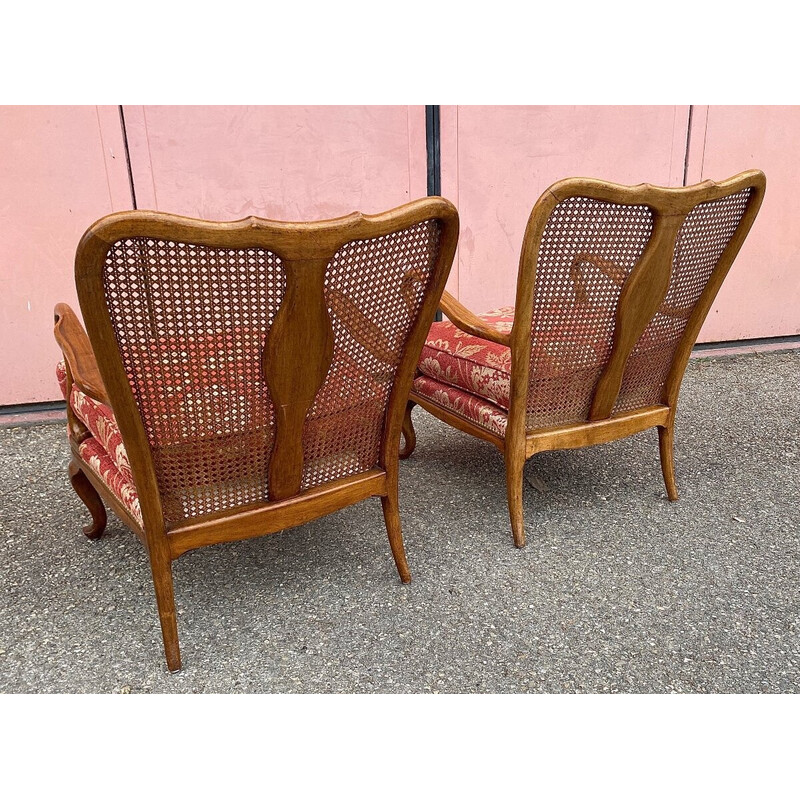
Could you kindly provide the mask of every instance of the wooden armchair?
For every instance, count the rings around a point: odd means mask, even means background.
[[[100,220],[85,233],[76,253],[77,290],[88,335],[68,305],[56,306],[55,335],[65,357],[57,372],[68,404],[71,484],[92,514],[92,524],[83,530],[93,539],[101,535],[106,523],[105,501],[148,549],[169,670],[181,668],[170,562],[191,549],[281,531],[375,495],[380,497],[392,552],[402,581],[410,581],[398,513],[398,453],[403,415],[416,364],[450,269],[458,236],[458,213],[448,201],[430,197],[377,216],[355,215],[318,223],[279,223],[253,217],[233,223],[208,222],[153,212],[123,212]]]
[[[748,171],[718,184],[710,181],[684,188],[663,188],[646,185],[627,187],[579,177],[558,182],[547,190],[532,209],[522,245],[515,306],[477,316],[445,292],[440,307],[452,322],[434,322],[423,350],[404,422],[405,458],[416,446],[410,411],[416,403],[454,427],[495,444],[504,455],[509,509],[515,545],[525,545],[522,498],[524,461],[537,452],[605,443],[649,428],[658,427],[662,471],[669,499],[677,500],[673,458],[673,432],[679,390],[690,352],[714,299],[759,210],[765,190],[765,176],[759,171]]]

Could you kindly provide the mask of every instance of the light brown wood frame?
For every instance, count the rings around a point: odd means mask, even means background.
[[[765,193],[766,180],[762,171],[750,170],[719,183],[708,180],[690,187],[670,188],[649,185],[625,186],[587,178],[571,178],[555,183],[538,199],[527,222],[519,265],[514,322],[510,333],[497,332],[445,291],[439,308],[464,332],[511,347],[510,403],[505,437],[501,437],[448,411],[412,390],[404,423],[405,445],[400,457],[409,457],[416,442],[410,412],[416,403],[451,426],[492,443],[504,454],[510,519],[516,547],[524,547],[525,537],[522,500],[524,463],[537,452],[575,448],[608,442],[651,428],[658,428],[661,466],[669,500],[678,500],[674,466],[674,425],[679,391],[689,356],[712,304],[757,215]],[[654,228],[643,256],[625,280],[618,304],[611,357],[596,387],[588,422],[531,430],[526,428],[526,405],[529,383],[535,276],[542,236],[553,209],[570,197],[585,197],[617,204],[650,206],[654,214]],[[660,404],[611,415],[629,355],[656,310],[672,315],[674,311],[663,304],[672,269],[675,239],[685,218],[699,204],[719,199],[748,188],[752,190],[743,216],[689,317],[681,339],[674,354]],[[597,264],[610,278],[616,271],[613,264]]]
[[[333,220],[305,223],[278,222],[252,217],[234,222],[212,222],[147,211],[122,212],[103,218],[89,228],[77,248],[75,267],[77,291],[88,335],[67,305],[57,305],[55,334],[66,358],[68,393],[74,382],[87,394],[111,406],[123,439],[140,500],[143,523],[141,527],[80,456],[79,445],[89,432],[70,410],[69,434],[73,457],[70,467],[71,483],[92,514],[93,523],[83,530],[93,539],[101,535],[106,522],[104,500],[144,543],[149,555],[168,668],[181,669],[171,563],[182,554],[202,546],[260,536],[301,524],[375,495],[380,497],[392,552],[402,582],[410,580],[401,531],[398,501],[398,455],[403,416],[417,361],[451,268],[458,237],[458,214],[451,202],[432,196],[379,215],[354,214]],[[276,418],[276,443],[270,469],[270,495],[267,502],[189,520],[169,529],[166,523],[150,445],[122,362],[105,297],[103,273],[107,253],[116,242],[135,237],[170,240],[213,247],[240,248],[259,247],[272,251],[281,259],[287,280],[286,291],[265,348],[263,370],[276,406],[284,406]],[[330,319],[322,297],[322,277],[331,258],[345,243],[383,236],[431,219],[441,221],[438,253],[422,303],[406,341],[389,396],[377,467],[300,492],[298,466],[302,461],[302,431],[305,415],[330,366],[331,338]],[[294,380],[284,380],[290,370]]]

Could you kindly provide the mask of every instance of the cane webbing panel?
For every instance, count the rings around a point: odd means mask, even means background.
[[[575,196],[556,205],[543,231],[535,281],[530,382],[527,408],[529,429],[587,421],[596,386],[612,352],[617,307],[623,285],[642,255],[653,230],[654,212],[645,205],[629,206]],[[752,190],[748,188],[720,199],[699,204],[688,215],[679,230],[672,259],[672,273],[667,294],[631,352],[625,367],[621,388],[612,412],[619,413],[662,402],[666,379],[687,322],[731,238],[741,222]],[[563,374],[552,378],[552,363],[563,364]]]
[[[174,241],[138,237],[118,241],[108,252],[103,276],[105,297],[123,365],[150,445],[167,528],[194,517],[269,501],[269,466],[275,441],[275,413],[261,362],[273,322],[285,295],[287,277],[279,256],[263,248],[214,248]],[[334,353],[331,367],[308,412],[302,434],[304,466],[301,490],[376,467],[389,397],[410,331],[417,318],[439,254],[441,223],[433,219],[384,236],[351,242],[339,248],[326,267],[324,290],[334,336]]]
[[[167,526],[187,518],[263,500],[266,496],[268,467],[274,439],[272,404],[260,362],[264,341],[285,292],[285,278],[278,256],[261,248],[239,249],[212,248],[179,242],[139,238],[117,242],[108,252],[104,274],[105,297],[121,356],[151,449]]]
[[[308,414],[303,437],[304,460],[303,489],[377,467],[388,400],[409,333],[418,316],[439,251],[441,222],[430,220],[384,236],[346,243],[331,259],[325,275],[325,293],[334,335],[333,363]]]
[[[613,414],[663,402],[664,387],[677,348],[692,312],[728,244],[742,220],[752,190],[748,188],[720,199],[699,204],[689,213],[678,234],[673,261],[673,269],[668,291],[663,304],[645,330],[630,356]]]
[[[584,253],[614,264],[624,279],[639,261],[653,229],[654,217],[650,208],[643,205],[628,206],[582,197],[573,197],[560,202],[552,211],[542,235],[535,277],[530,380],[527,404],[527,428],[539,428],[587,420],[595,386],[610,356],[615,321],[614,316],[622,283],[583,262]],[[576,269],[580,276],[584,292],[576,291]],[[551,336],[554,329],[559,331],[558,337]],[[561,376],[553,380],[554,372]]]

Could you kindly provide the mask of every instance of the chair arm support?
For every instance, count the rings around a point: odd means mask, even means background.
[[[595,254],[587,252],[580,252],[575,255],[570,266],[570,274],[576,298],[579,303],[588,303],[587,283],[583,264],[593,266],[618,286],[622,287],[628,276],[628,272],[614,262]],[[658,307],[658,313],[675,318],[688,319],[693,307],[681,307],[670,305],[665,301]]]
[[[502,332],[489,325],[485,321],[469,310],[445,290],[439,304],[441,311],[461,330],[467,333],[510,348],[511,338],[509,333]]]
[[[55,306],[54,315],[54,334],[63,354],[73,381],[82,392],[100,402],[111,405],[87,334],[77,316],[70,306],[64,303],[60,303]]]

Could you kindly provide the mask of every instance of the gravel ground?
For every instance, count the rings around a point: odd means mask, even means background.
[[[376,498],[276,536],[196,550],[174,564],[184,670],[172,675],[166,670],[148,563],[139,541],[111,514],[105,537],[90,543],[79,530],[89,517],[66,479],[67,443],[62,424],[0,429],[0,545],[3,567],[0,577],[0,692],[218,692],[321,693],[796,692],[800,684],[800,542],[800,445],[800,351],[691,361],[685,379],[676,430],[676,468],[681,501],[669,504],[662,483],[655,430],[601,447],[536,455],[526,466],[525,507],[528,545],[515,550],[508,524],[502,458],[491,446],[451,429],[416,408],[417,450],[401,467],[401,512],[413,583],[403,587],[397,578]]]

